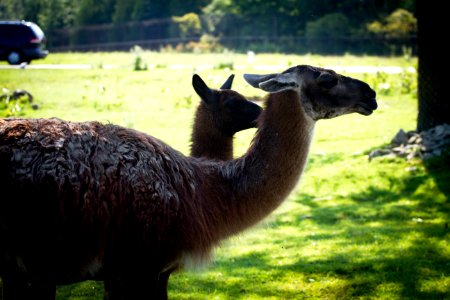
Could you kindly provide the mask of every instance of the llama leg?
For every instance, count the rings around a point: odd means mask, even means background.
[[[161,300],[167,300],[167,292],[165,289],[163,294],[161,293],[158,282],[158,276],[151,276],[151,278],[147,277],[135,278],[127,278],[123,280],[109,280],[105,281],[105,293],[104,300],[119,300],[138,299]],[[168,281],[168,275],[167,278]]]
[[[121,290],[119,286],[120,285],[120,281],[118,280],[105,280],[104,283],[104,289],[105,291],[104,296],[104,300],[109,300],[120,299],[118,296]]]
[[[15,278],[4,276],[3,279],[3,300],[35,299],[50,300],[54,300],[56,295],[56,285],[47,285],[31,284],[23,280],[19,280]]]
[[[173,268],[159,274],[158,283],[158,299],[165,300],[169,299],[168,298],[168,284],[169,278],[172,272],[176,270],[176,268]]]

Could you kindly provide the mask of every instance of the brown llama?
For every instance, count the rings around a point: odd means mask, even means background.
[[[228,160],[233,158],[233,137],[235,133],[249,128],[256,127],[256,121],[262,110],[260,106],[248,100],[237,92],[231,90],[234,75],[230,75],[220,88],[219,90],[211,89],[206,85],[199,75],[194,74],[192,80],[193,87],[201,99],[196,111],[193,126],[191,140],[191,156],[220,160]],[[109,293],[109,285],[106,285],[106,293]],[[164,275],[169,276],[171,272],[167,271]],[[173,270],[178,269],[180,266],[174,266]]]
[[[223,85],[218,90],[210,89],[196,73],[192,79],[192,84],[196,93],[200,96],[201,101],[196,110],[191,139],[191,156],[222,160],[229,160],[233,158],[233,137],[235,133],[249,128],[256,127],[256,121],[262,110],[260,106],[248,100],[244,97],[231,89],[234,75],[230,75]]]
[[[291,68],[282,73],[263,76],[250,75],[244,76],[249,83],[271,93],[265,101],[266,107],[258,121],[258,130],[250,148],[242,157],[224,162],[187,157],[153,137],[137,131],[109,124],[105,125],[95,122],[76,123],[53,119],[0,119],[0,227],[0,274],[3,278],[4,299],[54,299],[55,284],[64,284],[89,279],[104,280],[107,288],[106,299],[167,299],[167,285],[170,273],[187,262],[201,262],[209,257],[212,249],[223,240],[259,222],[279,206],[297,184],[307,159],[314,126],[317,120],[354,112],[367,115],[376,109],[375,92],[364,82],[337,74],[331,70],[302,65]]]

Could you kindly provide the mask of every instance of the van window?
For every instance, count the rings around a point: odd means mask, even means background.
[[[33,31],[38,39],[41,40],[44,38],[44,34],[40,27],[39,27],[35,24],[34,23],[30,23],[30,26]]]
[[[9,24],[1,24],[0,27],[0,38],[3,40],[8,40],[17,36],[18,34],[16,28],[17,26]]]
[[[17,41],[19,40],[23,42],[27,41],[34,37],[34,35],[30,28],[28,26],[12,24],[3,24],[1,25],[0,26],[0,35],[2,40],[12,40],[10,39]]]

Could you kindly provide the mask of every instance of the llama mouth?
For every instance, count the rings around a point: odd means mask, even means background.
[[[359,102],[356,107],[356,112],[361,113],[359,114],[365,115],[367,116],[372,114],[374,110],[376,110],[378,106],[376,100],[377,99],[369,99],[367,100]]]

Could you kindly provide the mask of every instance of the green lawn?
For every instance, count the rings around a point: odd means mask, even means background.
[[[386,145],[400,128],[411,130],[415,128],[417,109],[415,74],[404,72],[400,74],[347,74],[367,81],[378,91],[379,109],[371,116],[350,115],[331,120],[318,121],[307,168],[299,184],[284,204],[259,225],[225,242],[217,250],[212,262],[196,270],[186,271],[173,275],[169,284],[170,299],[450,299],[450,233],[448,227],[450,212],[450,161],[448,157],[425,162],[417,160],[408,162],[399,158],[379,158],[369,161],[367,155],[372,149]],[[28,117],[57,117],[74,120],[97,120],[116,123],[150,133],[187,154],[192,121],[198,99],[190,85],[192,73],[199,73],[211,87],[219,87],[231,72],[236,73],[234,88],[248,96],[261,97],[264,93],[245,84],[241,75],[246,72],[267,73],[274,71],[261,71],[258,66],[272,65],[286,68],[291,65],[302,64],[345,66],[416,66],[416,59],[347,56],[341,57],[302,56],[273,54],[256,55],[254,64],[248,63],[246,55],[229,53],[218,55],[169,54],[146,52],[141,55],[150,67],[147,71],[133,71],[134,55],[129,53],[52,54],[44,60],[32,63],[91,64],[94,68],[87,70],[0,70],[0,87],[25,89],[32,93],[41,109],[33,110],[22,104],[22,113]],[[102,299],[102,285],[94,281],[58,288],[58,299]],[[241,155],[250,143],[254,129],[238,134],[236,138],[236,155]],[[223,69],[218,65],[233,66],[235,70]],[[173,68],[181,64],[189,67]],[[210,64],[216,68],[202,66]]]

